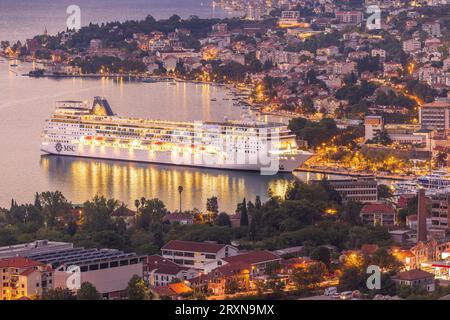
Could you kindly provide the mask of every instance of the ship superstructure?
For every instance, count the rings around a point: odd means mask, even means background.
[[[57,103],[53,117],[46,122],[42,137],[42,151],[50,154],[131,161],[225,169],[259,171],[269,174],[279,172],[291,172],[312,156],[310,153],[298,150],[295,135],[283,124],[259,122],[247,120],[243,121],[205,122],[186,122],[140,119],[120,117],[114,114],[107,100],[101,97],[95,97],[91,108],[87,102],[75,101],[61,101]]]

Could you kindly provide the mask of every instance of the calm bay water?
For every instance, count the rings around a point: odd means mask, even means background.
[[[74,4],[81,8],[82,25],[87,25],[91,22],[96,23],[113,21],[138,20],[144,19],[147,15],[151,15],[156,19],[164,19],[176,14],[184,18],[194,15],[204,18],[221,18],[230,17],[236,14],[218,8],[214,8],[211,0],[94,0],[22,0],[12,1],[0,0],[0,40],[24,40],[37,34],[42,34],[45,28],[52,34],[65,30],[68,16],[66,12],[68,6]]]
[[[163,200],[170,210],[175,210],[178,206],[178,185],[184,186],[183,201],[184,209],[204,208],[208,197],[215,196],[219,198],[220,209],[231,213],[243,198],[252,199],[259,195],[264,199],[269,188],[278,194],[283,194],[290,180],[295,178],[292,174],[264,177],[256,173],[236,172],[113,161],[95,160],[42,155],[40,151],[40,135],[45,120],[51,116],[56,100],[89,100],[98,95],[105,96],[117,114],[125,116],[173,120],[222,120],[225,116],[237,120],[240,116],[240,109],[232,106],[232,101],[222,100],[227,94],[224,88],[206,85],[183,83],[172,85],[168,83],[156,83],[152,84],[120,81],[109,79],[85,79],[75,78],[55,79],[43,78],[37,79],[20,76],[28,70],[28,65],[13,69],[9,68],[7,61],[0,60],[0,154],[0,206],[8,207],[12,197],[19,202],[32,202],[35,192],[60,190],[74,203],[81,203],[97,194],[116,198],[132,206],[135,199],[142,197],[157,197]],[[297,173],[302,180],[318,177]],[[217,102],[210,101],[217,98]]]

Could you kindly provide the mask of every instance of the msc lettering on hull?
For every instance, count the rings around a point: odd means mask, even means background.
[[[55,149],[58,153],[65,152],[75,152],[76,150],[75,146],[69,146],[60,144],[62,143],[58,143],[55,145]]]

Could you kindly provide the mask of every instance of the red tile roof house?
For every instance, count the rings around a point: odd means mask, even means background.
[[[223,258],[234,256],[238,254],[238,249],[235,247],[230,245],[211,243],[174,240],[170,241],[162,247],[162,257],[174,262],[178,265],[184,267],[192,268],[204,273],[207,273],[213,269],[220,265],[222,257]]]
[[[391,227],[395,226],[396,222],[396,211],[391,207],[385,204],[379,203],[372,204],[367,204],[361,209],[360,216],[363,224],[373,225],[374,226],[378,225],[387,227]]]
[[[190,295],[193,291],[188,285],[183,282],[178,282],[180,283],[174,283],[163,286],[155,287],[150,287],[150,291],[153,295],[155,300],[156,299],[161,299],[168,298],[174,300],[178,299],[179,300],[183,299],[186,295]]]
[[[393,279],[398,285],[405,285],[413,287],[419,287],[424,289],[432,293],[435,289],[435,278],[434,274],[418,269],[414,269],[416,270],[412,270],[398,273]]]
[[[154,287],[165,286],[171,283],[175,280],[178,279],[182,281],[191,279],[196,277],[200,274],[197,270],[190,268],[180,266],[173,262],[158,255],[154,255],[150,256],[147,256],[144,261],[144,278],[148,284],[150,286]]]
[[[41,296],[44,289],[45,290],[52,287],[53,282],[52,278],[53,274],[51,268],[40,262],[21,257],[13,257],[0,260],[0,300],[16,300],[25,297],[29,298],[35,296]]]
[[[231,257],[227,257],[222,259],[222,265],[233,264],[245,264],[251,271],[250,276],[264,275],[266,270],[269,265],[274,264],[281,264],[282,258],[275,254],[268,251],[251,251],[246,253],[241,254]]]
[[[268,251],[252,251],[231,257],[221,259],[222,265],[212,270],[207,274],[193,279],[189,281],[193,287],[195,287],[216,295],[221,295],[235,293],[234,291],[247,291],[251,288],[252,278],[263,275],[268,265],[273,264],[281,264],[282,258]]]
[[[135,222],[136,218],[136,212],[131,210],[125,206],[121,206],[114,211],[112,212],[111,216],[113,219],[122,218],[125,222],[127,226],[128,227],[132,226]]]
[[[191,225],[194,223],[194,219],[193,215],[186,213],[182,213],[174,212],[176,213],[171,213],[166,215],[163,219],[164,222],[167,222],[171,224],[178,223],[182,225]]]

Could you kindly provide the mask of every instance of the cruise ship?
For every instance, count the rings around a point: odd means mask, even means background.
[[[313,155],[298,149],[295,135],[283,124],[247,120],[215,122],[182,122],[140,119],[120,117],[114,114],[107,100],[101,97],[95,97],[91,107],[88,102],[76,101],[57,101],[53,116],[46,121],[42,136],[41,150],[47,154],[118,160],[233,170],[256,171],[269,175],[281,172],[292,172]]]

